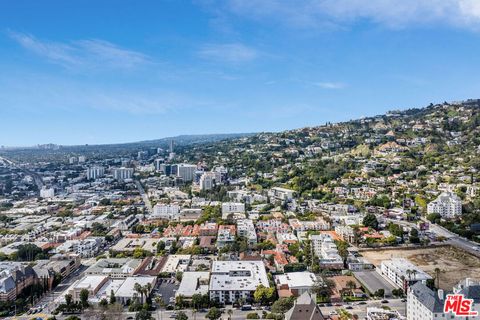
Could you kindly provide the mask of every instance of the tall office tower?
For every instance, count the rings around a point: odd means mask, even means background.
[[[86,176],[88,180],[94,180],[100,178],[104,176],[105,171],[104,167],[100,166],[93,166],[95,167],[91,167],[86,170]]]
[[[162,167],[160,166],[164,163],[164,159],[156,159],[154,162],[155,170],[158,171],[162,171]]]

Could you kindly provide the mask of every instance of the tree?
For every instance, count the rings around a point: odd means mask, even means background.
[[[417,229],[416,228],[412,228],[410,232],[410,234],[409,239],[410,243],[416,243],[414,244],[420,243],[419,233]]]
[[[354,281],[350,280],[346,282],[346,287],[350,290],[356,289],[356,283]]]
[[[180,311],[176,314],[178,315],[174,318],[177,320],[188,320],[188,316],[184,313],[186,312]]]
[[[152,319],[151,315],[149,311],[145,309],[142,309],[136,313],[135,320],[150,320]]]
[[[221,312],[220,310],[215,307],[212,307],[209,311],[205,316],[208,319],[212,320],[216,320],[220,318],[222,313]]]
[[[101,308],[106,308],[108,305],[108,300],[104,298],[99,302],[99,306],[103,307]]]
[[[348,243],[344,241],[336,241],[338,252],[343,261],[344,266],[346,269],[347,265],[347,261],[349,253],[348,250]]]
[[[294,302],[295,298],[293,297],[283,297],[276,301],[272,304],[271,312],[274,313],[283,314],[287,311],[293,307]]]
[[[68,309],[70,307],[73,301],[73,298],[71,294],[66,294],[65,297],[65,303]]]
[[[246,317],[246,319],[260,319],[260,316],[255,312],[250,312],[252,313],[248,313]]]
[[[378,289],[374,294],[375,296],[380,297],[384,297],[385,292],[384,289]]]
[[[254,294],[254,301],[263,305],[269,304],[275,300],[275,292],[276,292],[275,288],[268,288],[262,285],[259,285],[255,291]]]
[[[116,298],[113,290],[111,290],[110,294],[109,303],[111,304],[115,304],[116,302]]]
[[[378,229],[378,221],[375,215],[371,213],[368,213],[364,218],[362,222],[362,224],[366,227],[370,227],[376,230]]]
[[[17,252],[13,255],[15,255],[14,260],[23,261],[31,261],[35,260],[39,258],[43,258],[43,253],[42,249],[37,246],[33,244],[27,243],[29,244],[25,244],[19,245],[17,248]]]
[[[89,306],[88,299],[89,295],[89,291],[86,289],[82,289],[80,292],[80,301],[82,308],[87,308]]]

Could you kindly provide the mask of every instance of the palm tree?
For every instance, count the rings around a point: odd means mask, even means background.
[[[135,283],[134,286],[134,290],[140,294],[141,296],[141,301],[139,302],[143,303],[143,290],[142,286],[138,283]]]
[[[414,269],[415,270],[411,270],[413,280],[415,281],[416,280],[416,276],[418,272],[418,271]]]
[[[346,286],[350,291],[350,292],[353,296],[353,289],[357,288],[356,287],[356,283],[354,281],[350,280],[346,282]]]

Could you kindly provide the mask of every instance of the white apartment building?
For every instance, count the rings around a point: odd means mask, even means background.
[[[269,288],[269,283],[265,267],[262,261],[213,261],[209,289],[210,299],[224,304],[230,304],[242,299],[248,302],[252,301],[254,293],[259,284]]]
[[[153,217],[156,218],[174,220],[178,218],[180,213],[180,206],[173,204],[156,204],[153,208]]]
[[[383,276],[392,283],[402,289],[409,287],[418,282],[426,284],[427,280],[432,279],[432,277],[415,265],[408,260],[403,258],[393,258],[390,260],[385,260],[381,262],[380,271]]]
[[[121,181],[122,180],[132,179],[134,171],[134,169],[132,168],[128,168],[123,167],[119,168],[114,168],[112,171],[112,172],[114,179]]]
[[[48,188],[44,186],[40,191],[40,197],[45,199],[46,198],[53,198],[55,193],[53,188],[52,187]]]
[[[235,226],[233,225],[222,225],[218,227],[217,240],[217,247],[220,248],[224,247],[224,246],[232,243],[235,242]]]
[[[238,216],[244,216],[245,212],[245,205],[244,203],[234,202],[225,202],[223,203],[222,204],[222,219],[227,219],[229,215]]]
[[[210,190],[214,187],[217,180],[216,174],[213,172],[204,172],[200,178],[199,183],[199,188],[202,190]]]
[[[197,167],[196,165],[188,164],[178,164],[177,167],[177,177],[182,178],[184,182],[185,181],[193,181],[195,174],[196,169],[197,171]]]
[[[255,227],[252,220],[248,219],[240,219],[238,220],[237,221],[237,235],[240,236],[245,237],[249,246],[253,246],[258,243],[257,242],[257,236],[256,232]]]
[[[426,320],[449,319],[449,317],[443,311],[445,300],[443,289],[435,292],[422,283],[418,282],[410,287],[407,296],[407,320]]]
[[[321,234],[319,235],[311,235],[310,238],[312,244],[312,248],[316,256],[318,256],[320,265],[324,268],[335,269],[343,269],[343,260],[340,256],[336,245],[332,237],[328,234]]]
[[[103,177],[105,173],[105,168],[101,166],[95,166],[86,169],[86,176],[88,180],[94,180]]]
[[[440,214],[442,217],[449,218],[455,217],[462,214],[462,202],[460,198],[455,194],[451,192],[442,192],[434,201],[430,202],[427,206],[427,214],[435,213]]]
[[[74,253],[79,255],[83,258],[94,257],[98,252],[103,241],[101,237],[90,238],[79,240],[69,240],[63,243],[55,249],[55,253]]]
[[[268,195],[273,198],[277,200],[285,201],[292,200],[294,196],[295,192],[294,190],[278,187],[274,187],[269,190]]]

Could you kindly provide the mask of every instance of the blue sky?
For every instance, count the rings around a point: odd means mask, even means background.
[[[388,110],[424,106],[429,103],[480,97],[480,2],[476,0],[259,0],[131,1],[115,0],[89,1],[18,0],[0,2],[0,145],[32,145],[41,143],[80,144],[127,142],[185,134],[270,131],[316,125],[383,113]]]

